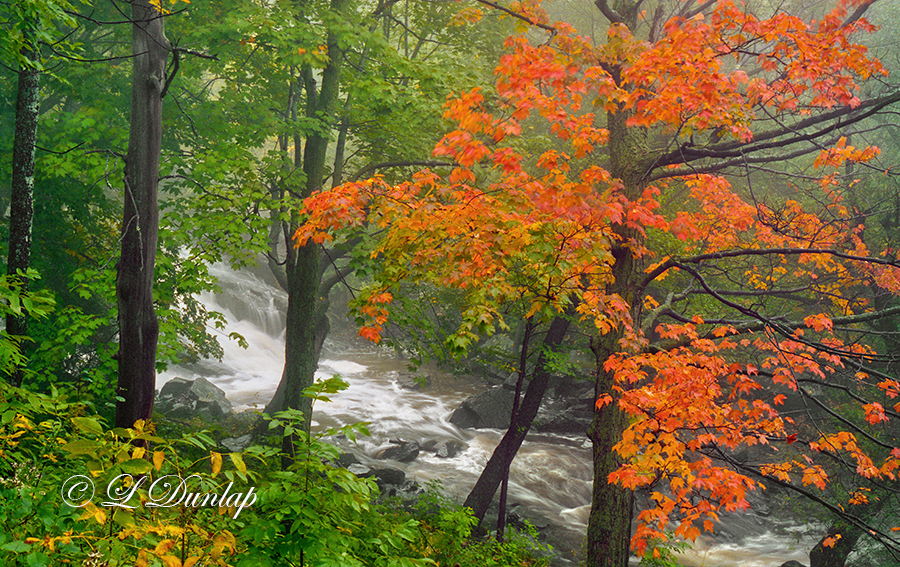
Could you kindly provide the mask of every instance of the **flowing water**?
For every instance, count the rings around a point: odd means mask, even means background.
[[[467,397],[485,388],[480,381],[451,376],[435,371],[429,372],[431,382],[422,391],[402,388],[397,379],[407,366],[396,354],[347,336],[327,340],[318,373],[322,378],[338,373],[351,387],[314,408],[313,427],[330,427],[363,421],[369,423],[370,437],[360,439],[354,450],[364,462],[375,462],[375,455],[394,439],[422,442],[456,440],[466,448],[454,458],[445,459],[424,451],[410,464],[391,463],[421,485],[433,480],[441,481],[445,494],[462,502],[502,436],[501,430],[461,430],[448,422],[449,414]],[[224,313],[229,322],[221,340],[225,353],[222,362],[212,361],[173,367],[159,377],[159,385],[175,376],[191,379],[202,375],[224,390],[238,411],[253,407],[261,408],[269,401],[280,379],[283,365],[285,295],[265,279],[264,271],[236,273],[217,265],[210,270],[218,277],[224,293],[202,298],[209,308]],[[591,451],[587,437],[545,434],[529,436],[511,467],[510,501],[524,505],[527,511],[553,522],[546,532],[565,557],[578,558],[588,518],[591,489]],[[766,515],[747,513],[722,519],[721,535],[701,537],[679,561],[688,566],[715,566],[776,567],[791,559],[807,563],[807,551],[814,542],[800,529]],[[231,332],[241,333],[251,345],[246,350],[224,337]]]

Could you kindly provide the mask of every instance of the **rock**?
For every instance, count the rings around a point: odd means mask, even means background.
[[[370,474],[365,476],[371,476],[375,478],[378,485],[381,489],[386,485],[394,485],[401,486],[405,481],[405,473],[401,470],[387,467],[385,468],[370,469]]]
[[[190,418],[196,416],[209,420],[214,420],[233,413],[232,406],[222,390],[204,378],[200,377],[194,380],[190,380],[176,377],[165,384],[159,394],[156,404],[157,410],[164,415],[175,418]]]
[[[593,417],[593,398],[561,398],[559,399],[545,399],[534,422],[534,430],[543,432],[585,434]]]
[[[389,442],[393,445],[380,451],[377,456],[378,459],[387,459],[394,460],[405,463],[411,462],[416,459],[419,453],[419,445],[415,442],[393,439]]]
[[[446,440],[438,443],[435,448],[435,453],[438,458],[454,458],[465,449],[466,445],[460,441],[454,440]]]
[[[489,388],[484,392],[467,398],[452,414],[449,421],[460,428],[489,428],[506,429],[509,425],[513,402],[514,393],[500,386]]]
[[[797,561],[793,560],[792,560],[782,564],[781,567],[804,567],[806,566]]]
[[[344,468],[349,468],[351,465],[360,463],[359,459],[353,453],[343,452],[338,456],[337,465]]]
[[[225,438],[220,441],[220,445],[226,448],[231,452],[237,453],[242,451],[252,443],[252,434],[247,434],[242,436],[234,438]]]
[[[358,463],[353,463],[346,467],[348,471],[361,478],[366,478],[372,475],[372,469],[367,466],[357,462]]]
[[[518,383],[519,375],[517,372],[514,372],[509,374],[507,378],[502,382],[502,387],[513,392],[515,392]],[[523,381],[522,392],[524,392],[524,390],[527,386],[529,379],[527,375]]]

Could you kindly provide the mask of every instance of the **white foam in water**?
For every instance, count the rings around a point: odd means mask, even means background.
[[[423,484],[429,480],[440,480],[450,496],[463,501],[504,433],[496,430],[460,430],[448,422],[449,413],[466,397],[484,387],[475,382],[445,378],[418,392],[398,386],[398,373],[405,370],[406,362],[366,344],[346,341],[342,344],[329,343],[329,354],[320,361],[317,377],[324,378],[338,374],[350,384],[348,389],[330,397],[334,401],[315,405],[314,424],[328,428],[361,421],[370,422],[371,438],[361,439],[357,450],[373,457],[394,438],[416,441],[454,439],[467,445],[454,459],[442,459],[425,451],[406,467],[407,476]],[[209,309],[223,312],[229,320],[221,341],[225,354],[222,362],[206,361],[198,365],[176,366],[157,377],[160,386],[175,375],[190,379],[202,375],[224,390],[238,411],[252,405],[263,406],[269,401],[281,377],[284,357],[283,316],[284,294],[252,274],[232,272],[221,266],[214,266],[212,271],[228,282],[222,284],[228,298],[202,297]],[[574,550],[580,549],[590,509],[591,452],[583,437],[573,438],[545,435],[526,441],[511,469],[510,501],[526,503],[529,509],[554,521],[557,536],[561,531]],[[693,566],[736,565],[743,567],[771,567],[792,559],[808,564],[807,550],[815,543],[786,533],[773,533],[769,522],[735,543],[706,537],[698,540],[687,554],[677,556],[683,564]],[[243,334],[250,346],[246,350],[224,337],[231,332]],[[723,518],[723,524],[727,529],[729,519]]]

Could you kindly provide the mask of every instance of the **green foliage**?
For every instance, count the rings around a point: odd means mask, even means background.
[[[690,543],[676,537],[670,532],[667,540],[655,539],[650,542],[648,547],[653,549],[643,555],[639,563],[640,567],[681,567],[677,555],[682,554],[690,548]]]
[[[432,482],[427,486],[424,494],[420,496],[415,506],[414,515],[420,522],[421,544],[439,565],[530,566],[549,566],[549,559],[541,556],[549,552],[550,548],[537,542],[537,534],[530,524],[522,533],[508,528],[505,540],[501,542],[491,537],[480,539],[473,538],[471,532],[478,522],[469,509],[461,507],[442,495],[440,482]]]
[[[41,277],[35,270],[30,269],[23,273],[13,276],[4,275],[0,277],[0,318],[4,318],[10,315],[18,316],[27,315],[33,318],[44,318],[51,312],[55,302],[51,294],[45,291],[28,292],[28,287]],[[9,335],[5,329],[0,332],[0,373],[7,374],[13,369],[24,364],[27,358],[23,352],[23,342],[29,338],[19,336]]]
[[[0,384],[0,564],[45,565],[101,563],[113,566],[263,566],[267,565],[417,567],[428,565],[547,565],[530,557],[536,548],[529,539],[511,539],[506,543],[468,540],[474,520],[468,512],[450,504],[432,488],[412,512],[381,502],[373,479],[362,479],[335,465],[339,449],[326,442],[330,436],[366,434],[365,425],[354,425],[311,435],[302,432],[303,417],[296,411],[281,412],[270,419],[271,430],[295,436],[297,450],[288,470],[278,470],[282,452],[274,446],[253,445],[240,453],[220,454],[210,433],[200,431],[165,439],[154,432],[152,425],[139,422],[132,429],[109,429],[68,390],[52,389],[48,396]],[[321,402],[347,385],[337,377],[317,383],[304,394]]]

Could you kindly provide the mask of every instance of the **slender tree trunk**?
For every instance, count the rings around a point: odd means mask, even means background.
[[[30,64],[18,71],[17,98],[13,152],[10,209],[9,241],[7,263],[7,274],[14,277],[19,271],[24,272],[29,268],[32,235],[36,132],[38,123],[39,105],[40,75],[38,68],[40,54],[33,42],[34,30],[25,22],[24,29],[26,44],[23,54]],[[6,331],[10,336],[27,337],[27,315],[7,314],[6,319]],[[19,365],[7,378],[12,385],[21,386],[25,369]]]
[[[130,133],[124,180],[124,210],[121,249],[117,278],[117,292],[119,325],[118,382],[117,394],[124,400],[117,402],[115,424],[119,427],[132,427],[137,420],[150,418],[152,414],[156,372],[156,354],[158,335],[158,324],[153,302],[154,271],[158,232],[158,207],[157,198],[162,127],[162,91],[165,81],[165,65],[171,48],[164,34],[163,18],[147,0],[132,0],[133,68]]]
[[[515,418],[493,453],[463,505],[472,510],[475,517],[482,521],[499,485],[508,472],[510,464],[525,438],[536,416],[549,382],[550,372],[545,366],[545,357],[542,352],[537,362],[534,373]],[[552,350],[561,344],[570,325],[569,315],[555,318],[543,340],[544,350]]]

